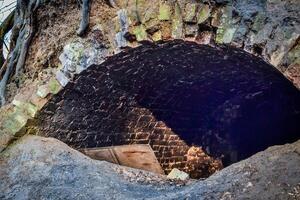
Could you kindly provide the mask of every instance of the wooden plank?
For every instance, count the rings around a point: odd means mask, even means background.
[[[91,158],[97,160],[104,160],[112,163],[119,164],[119,163],[112,150],[113,149],[105,148],[93,148],[89,149],[81,149],[80,151]]]
[[[134,168],[150,171],[155,173],[164,174],[164,173],[150,145],[144,144],[140,145],[139,143],[134,145],[127,145],[119,146],[103,147],[95,148],[81,149],[81,152],[90,157],[97,160],[104,160],[113,163]]]

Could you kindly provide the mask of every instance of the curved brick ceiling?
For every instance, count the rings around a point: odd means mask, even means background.
[[[191,42],[174,41],[160,44],[145,44],[137,48],[127,50],[110,58],[104,64],[92,66],[77,77],[73,83],[69,83],[60,93],[50,100],[38,117],[39,121],[38,126],[40,135],[55,137],[76,148],[92,147],[127,144],[132,143],[150,143],[163,167],[167,168],[169,162],[177,163],[178,159],[186,154],[190,145],[202,146],[207,152],[216,157],[224,155],[223,161],[228,164],[249,156],[269,146],[294,141],[300,138],[300,92],[274,68],[260,59],[240,50],[226,47],[213,47],[201,45]],[[174,164],[173,167],[181,167]]]

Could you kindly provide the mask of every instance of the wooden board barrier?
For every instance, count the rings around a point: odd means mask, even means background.
[[[100,160],[104,160],[113,163],[134,168],[140,169],[160,174],[165,174],[161,167],[150,145],[140,144],[135,144],[133,145],[125,145],[119,146],[103,147],[91,148],[81,149],[80,151],[93,159]]]

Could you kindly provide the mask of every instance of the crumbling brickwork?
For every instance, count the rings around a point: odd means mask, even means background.
[[[150,111],[144,108],[135,108],[130,111],[132,118],[128,119],[133,123],[129,123],[128,127],[128,132],[126,135],[130,137],[125,139],[128,144],[150,144],[157,158],[164,170],[168,174],[173,168],[177,168],[188,172],[193,178],[206,177],[212,174],[217,170],[221,169],[222,165],[221,160],[212,158],[205,153],[201,148],[191,147],[174,132],[165,123],[161,121],[157,121]],[[201,155],[191,154],[191,149],[197,149]]]
[[[299,128],[300,98],[299,91],[275,69],[261,60],[240,50],[223,47],[211,47],[189,42],[175,41],[159,44],[146,44],[135,49],[127,50],[110,58],[101,65],[90,67],[76,78],[74,82],[68,84],[60,93],[50,100],[38,117],[38,134],[55,137],[76,148],[95,147],[140,143],[149,143],[153,149],[164,170],[168,172],[175,167],[190,173],[192,177],[206,177],[222,167],[221,163],[216,159],[221,157],[231,163],[244,158],[273,144],[294,140],[297,136]],[[206,153],[214,157],[209,157]]]

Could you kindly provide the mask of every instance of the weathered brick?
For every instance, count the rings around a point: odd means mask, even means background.
[[[216,157],[233,151],[231,146],[232,142],[240,142],[227,139],[236,137],[225,137],[233,127],[235,123],[231,123],[230,119],[236,122],[240,120],[247,122],[240,114],[245,108],[241,109],[235,105],[243,101],[243,105],[251,106],[247,110],[255,116],[256,112],[263,113],[272,113],[268,106],[261,106],[258,111],[254,95],[264,87],[268,93],[278,95],[274,88],[281,88],[282,84],[287,85],[286,80],[276,74],[271,66],[247,54],[236,49],[224,48],[216,48],[187,42],[175,41],[164,44],[145,44],[135,49],[127,50],[110,58],[100,66],[92,66],[77,77],[60,92],[49,101],[41,113],[37,116],[39,133],[43,135],[57,138],[76,148],[131,144],[136,143],[140,144],[147,143],[151,145],[164,169],[168,172],[173,166],[177,166],[194,174],[203,175],[196,163],[207,162],[202,165],[209,168],[215,164],[213,158],[197,159],[195,163],[187,155],[189,148],[188,144],[206,145]],[[293,101],[280,101],[277,107],[284,107],[286,114],[299,108],[299,104],[292,105],[283,102],[300,102],[299,98],[293,97]],[[294,91],[282,89],[279,96],[288,97]],[[255,132],[254,136],[260,137],[266,132]],[[247,125],[253,127],[261,123],[252,123]],[[241,131],[234,134],[238,135],[247,134]],[[273,76],[279,78],[275,80],[268,79]],[[168,22],[162,21],[165,27]],[[265,77],[265,71],[270,75]],[[297,89],[294,93],[299,96]],[[265,98],[273,97],[268,94]],[[206,172],[211,173],[212,168]],[[249,87],[244,87],[246,82]],[[288,95],[285,91],[291,91]],[[221,98],[211,98],[217,96]]]
[[[135,140],[143,140],[141,139],[148,140],[149,138],[149,133],[141,132],[139,132],[135,134]]]

